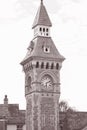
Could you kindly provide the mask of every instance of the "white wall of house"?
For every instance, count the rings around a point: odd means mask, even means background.
[[[17,130],[17,126],[15,125],[7,125],[7,130]],[[23,130],[26,130],[26,125],[24,125],[23,128]]]
[[[26,125],[24,125],[23,128],[23,130],[26,130]]]
[[[7,125],[7,130],[17,130],[17,126],[15,125]]]

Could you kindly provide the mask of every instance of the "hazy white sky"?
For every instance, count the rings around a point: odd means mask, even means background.
[[[66,100],[69,104],[70,106],[74,107],[78,110],[85,111],[87,111],[87,101],[86,103],[87,95],[87,0],[44,0],[44,4],[46,7],[50,16],[50,18],[53,24],[53,26],[51,30],[51,35],[59,51],[66,59],[63,64],[63,66],[61,70],[61,98],[62,100]],[[22,60],[27,52],[27,48],[29,44],[33,37],[33,30],[31,29],[33,21],[40,3],[40,0],[2,0],[4,1],[0,1],[0,103],[3,103],[3,99],[5,94],[7,94],[9,99],[9,103],[19,103],[21,109],[25,109],[25,105],[24,86],[24,73],[22,72],[22,68],[20,64],[19,64]]]

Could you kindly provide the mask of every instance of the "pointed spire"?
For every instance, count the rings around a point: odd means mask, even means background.
[[[43,0],[41,0],[41,4],[43,4]]]
[[[52,24],[50,20],[49,16],[44,5],[43,4],[43,0],[41,0],[41,4],[36,15],[32,28],[36,27],[38,25],[48,26],[52,26]]]

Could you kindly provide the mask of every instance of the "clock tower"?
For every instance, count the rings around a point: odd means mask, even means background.
[[[60,87],[60,70],[62,66],[62,62],[63,62],[65,58],[60,54],[55,45],[51,37],[50,33],[50,29],[52,25],[52,24],[49,17],[45,7],[43,3],[43,0],[41,0],[40,6],[37,12],[32,28],[34,31],[34,36],[33,41],[32,39],[28,48],[28,51],[25,57],[21,63],[22,66],[25,73],[25,87],[26,107],[26,130],[59,130],[59,107]]]

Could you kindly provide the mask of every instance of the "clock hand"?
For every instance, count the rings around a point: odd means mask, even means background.
[[[46,82],[49,83],[50,83],[50,81]]]
[[[50,81],[46,83],[46,86],[48,87],[52,86],[51,85]]]

